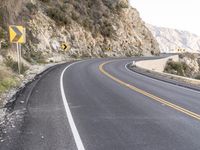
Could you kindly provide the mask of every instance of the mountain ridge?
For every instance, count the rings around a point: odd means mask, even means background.
[[[191,33],[187,31],[175,29],[163,27],[158,27],[153,25],[147,24],[146,24],[149,29],[152,33],[153,35],[156,39],[158,41],[161,52],[170,53],[183,52],[200,53],[200,36],[197,35],[193,33]]]

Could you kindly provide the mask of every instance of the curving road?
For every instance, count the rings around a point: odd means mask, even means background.
[[[67,65],[66,64],[58,66],[42,78],[35,87],[32,93],[27,107],[29,111],[25,117],[23,128],[20,129],[20,133],[13,144],[7,145],[6,149],[25,150],[119,150],[200,150],[200,92],[167,83],[144,76],[133,72],[127,69],[125,65],[133,60],[143,59],[145,58],[133,58],[131,59],[93,59]]]

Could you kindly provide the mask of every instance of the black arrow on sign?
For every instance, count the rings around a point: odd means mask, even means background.
[[[63,46],[63,50],[66,50],[68,48],[66,44],[63,44],[62,48]]]
[[[14,37],[13,42],[18,42],[21,37],[22,37],[23,33],[16,27],[12,27],[12,28],[16,34],[15,39]]]
[[[67,45],[64,44],[64,50],[68,49],[67,48]]]

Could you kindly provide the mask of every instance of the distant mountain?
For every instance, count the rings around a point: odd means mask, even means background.
[[[179,51],[183,51],[195,53],[200,53],[200,36],[198,36],[189,32],[180,30],[167,28],[153,26],[148,24],[145,26],[147,26],[157,40],[159,44],[161,52],[171,53],[178,52],[178,50],[179,48]]]

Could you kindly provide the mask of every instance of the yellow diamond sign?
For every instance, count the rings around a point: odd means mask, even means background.
[[[26,41],[25,34],[26,36],[25,29],[23,26],[16,26],[12,25],[10,26],[9,27],[10,41],[12,43],[25,43]]]
[[[62,42],[61,47],[63,50],[63,51],[67,51],[69,48],[69,44],[65,43],[63,43]]]

